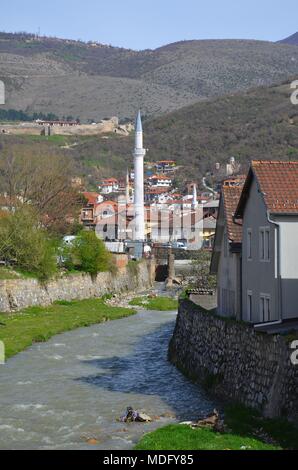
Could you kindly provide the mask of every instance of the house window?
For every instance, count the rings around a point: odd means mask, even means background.
[[[252,231],[251,229],[247,229],[247,258],[248,260],[252,260]]]
[[[270,229],[266,227],[265,228],[261,227],[259,233],[259,246],[260,260],[263,261],[270,261]]]
[[[271,319],[271,299],[269,294],[261,294],[260,297],[260,321],[263,322],[269,322]]]
[[[266,260],[269,261],[270,259],[270,230],[267,228],[265,231],[265,242],[266,254],[265,252]]]
[[[248,321],[252,321],[252,291],[247,291],[247,317]]]

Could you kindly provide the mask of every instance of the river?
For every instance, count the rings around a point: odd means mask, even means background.
[[[131,449],[143,434],[166,424],[195,418],[213,409],[214,404],[197,385],[193,384],[167,361],[167,348],[175,323],[176,312],[139,311],[137,315],[69,332],[56,336],[46,343],[38,344],[10,359],[5,366],[0,366],[0,449],[7,449]],[[153,417],[162,417],[149,424],[123,424],[116,420],[125,412],[127,405],[143,411]]]

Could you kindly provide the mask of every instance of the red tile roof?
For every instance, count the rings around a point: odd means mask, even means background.
[[[267,208],[272,213],[298,213],[298,162],[266,161],[252,161],[252,169],[255,174]]]
[[[169,180],[169,181],[172,179],[164,175],[154,175],[150,177],[147,179],[152,180]]]
[[[114,178],[106,178],[108,179],[103,179],[102,182],[102,184],[117,183],[118,183],[118,180]]]
[[[244,181],[240,182],[238,186],[227,186],[223,185],[222,189],[222,193],[224,208],[225,217],[227,224],[227,231],[229,240],[233,242],[240,243],[242,240],[242,228],[241,221],[234,223],[234,215],[242,192]]]
[[[252,161],[251,165],[237,209],[237,217],[242,217],[253,178],[256,178],[257,183],[259,190],[263,197],[267,210],[273,214],[298,214],[298,162],[294,161],[290,162],[282,161]]]
[[[154,188],[150,188],[150,190],[146,190],[145,193],[146,194],[159,194],[168,193],[168,188],[161,187],[158,187]]]
[[[95,205],[97,201],[97,199],[99,195],[95,192],[82,192],[83,196],[87,199],[89,204]]]

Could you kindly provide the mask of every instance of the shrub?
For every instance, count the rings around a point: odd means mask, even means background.
[[[74,242],[72,250],[73,262],[77,268],[92,275],[96,275],[97,273],[112,270],[113,263],[112,262],[112,255],[106,249],[103,241],[99,239],[93,231],[83,231]]]
[[[131,277],[137,277],[139,273],[139,265],[138,261],[130,260],[129,261],[127,267]]]
[[[211,253],[203,250],[199,250],[196,254],[196,256],[192,263],[192,273],[195,278],[195,287],[210,289],[216,289],[216,276],[210,275],[210,271]]]
[[[18,209],[13,213],[8,214],[0,220],[0,254],[1,258],[11,264],[13,263],[16,267],[22,271],[29,272],[33,274],[42,281],[46,280],[52,276],[56,271],[55,247],[53,241],[49,239],[46,231],[42,228],[36,215],[30,207],[26,206]]]

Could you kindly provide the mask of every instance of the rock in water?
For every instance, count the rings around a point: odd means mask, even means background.
[[[144,413],[140,412],[139,414],[138,412],[138,416],[136,421],[143,422],[152,422],[152,421],[151,417],[150,417]]]
[[[90,445],[95,445],[99,444],[98,440],[95,439],[95,438],[91,438],[87,440],[87,443]]]
[[[149,416],[144,413],[136,411],[131,407],[128,407],[125,415],[120,418],[120,421],[129,423],[130,422],[151,422],[152,420]]]

